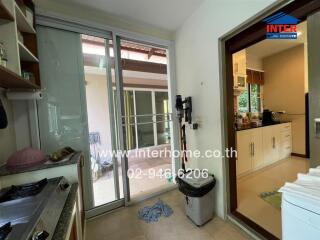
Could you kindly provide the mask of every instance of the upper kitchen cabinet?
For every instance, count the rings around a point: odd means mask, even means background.
[[[0,33],[1,31],[0,40],[0,87],[8,89],[40,89],[40,80],[37,41],[34,18],[34,5],[32,0],[0,0]]]
[[[243,50],[238,52],[234,54],[233,55],[233,73],[234,75],[239,74],[246,75],[246,64],[247,66],[246,57],[246,52],[247,51]]]
[[[243,91],[247,90],[248,84],[249,83],[254,84],[258,84],[262,85],[264,81],[264,74],[262,68],[262,64],[261,60],[252,55],[248,54],[246,50],[243,50],[233,54],[233,67],[234,85],[234,89],[235,95],[239,95]]]

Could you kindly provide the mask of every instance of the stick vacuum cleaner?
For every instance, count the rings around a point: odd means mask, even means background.
[[[183,171],[185,171],[185,164],[188,160],[187,161],[186,150],[186,125],[182,123],[183,118],[188,124],[192,124],[192,98],[190,97],[185,98],[185,100],[183,100],[181,95],[177,95],[176,98],[176,104],[177,114],[179,122],[180,136],[180,141],[181,149],[183,153],[181,161]]]
[[[215,185],[216,181],[213,175],[208,174],[201,176],[196,175],[196,170],[190,170],[186,171],[185,163],[188,161],[186,153],[187,148],[186,145],[186,122],[193,129],[198,129],[198,124],[192,122],[192,97],[187,97],[184,101],[180,95],[176,95],[176,107],[178,114],[180,133],[181,149],[183,152],[181,159],[183,174],[179,173],[176,179],[179,186],[179,191],[185,195],[185,207],[186,215],[198,226],[200,226],[211,220],[213,216],[214,200],[213,189]]]

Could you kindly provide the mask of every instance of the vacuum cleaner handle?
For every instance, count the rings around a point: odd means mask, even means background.
[[[4,129],[8,126],[8,122],[6,113],[3,105],[1,99],[0,100],[0,129]]]

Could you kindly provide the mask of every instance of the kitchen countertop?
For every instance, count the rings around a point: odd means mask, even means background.
[[[241,131],[253,129],[265,127],[277,125],[281,124],[292,123],[290,122],[281,122],[279,123],[275,123],[267,125],[264,125],[256,127],[251,127],[243,128],[239,129],[239,128],[235,130],[237,131]]]
[[[78,188],[78,183],[71,184],[71,188],[63,209],[56,227],[55,231],[53,235],[52,240],[64,240],[68,237],[67,236],[68,227],[71,220],[72,222],[72,217],[75,204],[77,198]]]
[[[66,161],[64,161],[53,163],[50,162],[49,165],[47,162],[34,166],[26,168],[16,169],[8,169],[6,166],[6,165],[0,167],[0,177],[5,176],[22,173],[36,171],[51,168],[69,165],[78,164],[80,160],[80,155],[81,157],[82,152],[77,152],[73,155],[72,155],[70,159]]]

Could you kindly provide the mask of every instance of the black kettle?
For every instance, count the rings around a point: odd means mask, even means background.
[[[1,99],[0,100],[0,129],[4,129],[8,126],[8,122],[6,113],[3,105]]]

